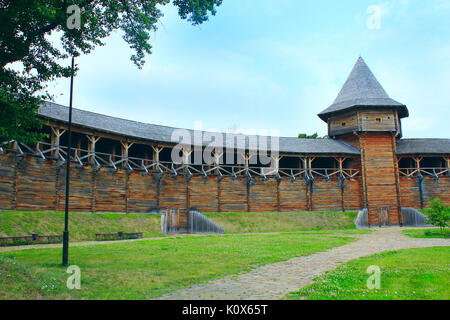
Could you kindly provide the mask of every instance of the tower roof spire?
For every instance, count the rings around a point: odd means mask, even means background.
[[[349,76],[334,102],[330,107],[320,113],[319,116],[322,120],[326,121],[332,114],[344,111],[345,110],[358,107],[366,108],[381,107],[392,107],[398,109],[400,118],[407,117],[409,114],[408,109],[405,105],[390,98],[384,89],[375,77],[361,56],[359,57]]]

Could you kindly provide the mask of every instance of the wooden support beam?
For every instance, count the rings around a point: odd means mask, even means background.
[[[153,154],[153,159],[154,163],[156,163],[159,168],[160,162],[160,153],[164,148],[165,147],[153,146],[152,144]]]
[[[96,162],[95,156],[96,148],[96,144],[101,138],[101,137],[85,135],[88,140],[88,151],[90,155],[89,158],[91,165],[94,165]]]
[[[447,174],[450,178],[450,157],[444,157],[445,162],[446,164]]]
[[[396,188],[397,198],[398,214],[397,218],[400,225],[403,225],[403,221],[401,211],[401,206],[400,187],[399,166],[399,164],[398,166],[399,161],[396,157],[396,141],[397,135],[400,135],[399,131],[397,131],[397,133],[392,134],[392,150],[393,154],[392,155],[393,159],[395,178]]]
[[[67,131],[64,129],[57,128],[55,127],[51,127],[51,144],[55,149],[56,150],[52,152],[52,156],[58,158],[59,158],[60,154],[60,140],[61,136]]]

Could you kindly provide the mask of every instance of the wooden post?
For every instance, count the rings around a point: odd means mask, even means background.
[[[92,170],[92,187],[91,191],[92,199],[91,206],[91,210],[94,214],[96,207],[96,182],[97,170],[93,169]]]
[[[160,162],[160,152],[164,149],[163,147],[153,146],[152,145],[153,153],[153,158],[154,164],[155,162],[158,168],[159,168]]]
[[[92,166],[93,165],[95,164],[95,156],[96,144],[101,138],[102,137],[98,137],[86,135],[86,136],[88,140],[88,151],[90,155],[89,160]]]
[[[254,154],[250,154],[248,152],[245,156],[245,172],[247,181],[246,185],[247,193],[246,197],[247,199],[247,211],[250,212],[251,212],[251,202],[250,197],[251,189],[248,176],[249,172],[249,162],[252,157],[254,157]]]
[[[122,160],[125,160],[122,164],[123,167],[126,167],[128,164],[129,150],[134,144],[127,141],[121,141],[121,146],[122,146],[121,150]]]
[[[163,147],[155,146],[152,145],[153,153],[153,160],[156,165],[156,169],[160,169],[160,152],[164,149]],[[157,184],[158,182],[157,189],[156,205],[159,209],[160,205],[160,201],[162,184],[162,175],[159,180],[158,178]]]
[[[220,164],[220,159],[223,155],[223,151],[222,153],[219,153],[213,152],[214,160],[214,164],[217,169],[216,168],[217,180],[217,208],[218,212],[221,212],[221,182],[219,178],[220,174],[220,168],[219,170]]]
[[[450,157],[446,157],[446,159],[444,156],[444,159],[446,163],[447,174],[450,178]]]
[[[280,186],[281,180],[279,179],[277,179],[277,191],[276,189],[277,195],[277,211],[280,212],[281,212],[281,207],[280,190]],[[279,157],[271,156],[273,161],[274,166],[274,170],[276,170],[276,174],[279,174],[279,164],[282,157],[278,156]]]
[[[424,198],[423,183],[423,179],[424,179],[421,173],[421,160],[424,158],[422,157],[415,157],[414,160],[416,164],[416,166],[418,181],[419,193],[421,209],[425,208],[424,207]]]
[[[55,148],[55,151],[52,152],[52,156],[59,158],[60,154],[60,140],[61,136],[67,131],[65,129],[55,128],[56,127],[51,127],[51,142],[52,148]]]
[[[129,195],[129,183],[130,177],[131,171],[130,173],[127,169],[125,172],[125,211],[128,215],[129,211],[128,203]]]
[[[341,201],[341,205],[342,211],[346,212],[345,211],[345,207],[344,188],[344,182],[345,181],[341,180],[343,175],[344,175],[343,167],[343,163],[345,160],[345,158],[340,157],[334,159],[337,160],[338,164],[338,169],[340,176],[339,174],[338,182],[338,184],[340,180]]]
[[[312,163],[315,159],[315,157],[306,157],[304,161],[305,161],[305,165],[307,169],[306,171],[308,174],[307,193],[308,209],[309,211],[313,211],[313,182],[310,180],[312,176]]]
[[[399,164],[398,166],[399,161],[396,156],[396,138],[399,133],[398,131],[392,135],[392,147],[393,155],[394,167],[395,177],[396,187],[397,197],[398,215],[397,217],[399,225],[403,225],[403,217],[401,211],[401,206],[400,187],[399,166]]]

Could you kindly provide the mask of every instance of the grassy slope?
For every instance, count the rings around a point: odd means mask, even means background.
[[[248,233],[271,232],[277,231],[284,232],[306,230],[326,230],[349,229],[355,229],[354,222],[357,212],[294,212],[292,213],[215,213],[205,214],[212,220],[225,229],[227,233]]]
[[[117,214],[70,213],[69,223],[70,237],[71,241],[90,240],[95,240],[95,233],[112,233],[121,231],[126,232],[144,232],[144,237],[148,237],[157,235],[161,235],[160,228],[160,216],[131,214],[127,215]],[[64,227],[64,212],[14,211],[0,211],[0,236],[18,236],[29,235],[36,233],[43,235],[52,235],[61,234]]]
[[[355,229],[353,223],[356,213],[350,212],[343,213],[339,212],[296,212],[292,213],[210,213],[206,215],[225,229],[227,233],[255,233],[278,232],[288,232],[306,230],[320,230]],[[120,231],[129,232],[144,232],[144,237],[160,236],[160,217],[152,215],[125,214],[103,214],[81,213],[71,213],[69,224],[70,235],[71,241],[90,240],[95,240],[95,233],[112,233]],[[64,212],[14,211],[0,211],[0,236],[21,236],[36,233],[44,235],[59,234],[63,231]]]
[[[352,261],[316,279],[312,285],[304,288],[298,292],[289,295],[287,299],[310,299],[315,300],[328,299],[351,300],[355,299],[370,300],[413,300],[450,299],[450,290],[448,284],[450,280],[450,247],[412,249],[382,253]],[[367,290],[366,282],[369,276],[366,272],[367,268],[375,264],[381,268],[381,290]]]
[[[403,233],[410,237],[415,238],[448,238],[450,232],[447,228],[444,232],[444,233],[445,234],[441,233],[440,229],[433,229],[427,228],[429,229],[417,229],[403,230]]]
[[[231,274],[248,271],[255,267],[317,252],[348,243],[354,239],[346,237],[319,236],[292,233],[286,234],[209,236],[194,238],[175,238],[98,246],[76,247],[70,249],[70,264],[77,265],[81,268],[82,278],[82,289],[78,291],[70,291],[64,286],[68,275],[60,265],[61,249],[47,249],[16,251],[0,254],[0,299],[62,299],[66,298],[107,299],[145,299],[158,296],[176,289]]]

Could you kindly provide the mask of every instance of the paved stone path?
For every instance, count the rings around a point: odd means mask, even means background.
[[[163,296],[158,299],[171,300],[179,299],[184,300],[277,300],[282,298],[287,294],[312,283],[314,278],[337,267],[341,264],[354,259],[384,251],[423,247],[450,246],[450,239],[428,239],[410,238],[402,233],[400,228],[387,228],[378,230],[370,234],[362,235],[349,235],[360,239],[349,244],[307,256],[294,258],[287,261],[263,266],[244,274],[233,275],[217,280],[187,288]]]

